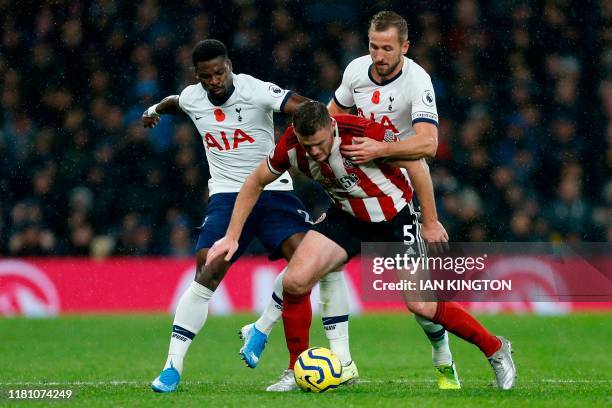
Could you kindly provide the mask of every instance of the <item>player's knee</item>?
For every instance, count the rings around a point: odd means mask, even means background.
[[[219,265],[214,263],[214,262],[197,269],[195,281],[213,290],[217,288],[223,278],[226,270]]]
[[[206,260],[208,250],[206,249],[200,249],[196,254],[196,273],[195,278],[194,280],[199,283],[202,283],[200,282],[204,277],[204,267]]]
[[[213,290],[218,286],[223,278],[228,267],[228,264],[221,258],[214,259],[206,266],[206,260],[207,250],[200,250],[197,255],[197,266],[195,280],[196,282]]]
[[[415,314],[420,316],[424,316],[427,315],[427,306],[426,302],[416,302],[412,301],[414,302],[407,302],[407,306],[410,311]]]
[[[286,274],[283,280],[283,291],[294,296],[301,296],[306,295],[310,291],[312,286],[308,280],[296,275]]]

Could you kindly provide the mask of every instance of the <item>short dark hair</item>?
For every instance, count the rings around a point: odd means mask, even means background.
[[[392,11],[381,11],[374,15],[370,21],[370,26],[369,24],[368,30],[372,29],[375,31],[385,31],[391,27],[395,27],[397,30],[399,39],[402,43],[408,39],[408,25],[405,19],[400,15]]]
[[[194,66],[199,62],[204,61],[208,61],[215,58],[220,57],[228,58],[227,48],[221,41],[214,39],[207,39],[197,43],[192,52],[192,58]]]
[[[293,115],[293,124],[294,128],[300,136],[307,137],[314,135],[320,129],[331,124],[331,118],[326,106],[322,103],[317,101],[309,101],[300,105]]]

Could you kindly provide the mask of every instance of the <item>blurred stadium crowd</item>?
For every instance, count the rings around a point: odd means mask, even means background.
[[[227,43],[235,72],[248,73],[326,103],[331,98],[349,61],[367,52],[367,20],[382,8],[397,11],[409,21],[411,46],[408,55],[432,75],[441,119],[438,156],[430,162],[440,216],[453,241],[528,241],[537,240],[612,241],[612,2],[604,0],[585,2],[564,0],[479,2],[474,0],[444,1],[316,1],[234,0],[168,2],[145,0],[135,3],[110,0],[33,2],[0,0],[0,254],[14,256],[61,254],[190,256],[206,203],[208,171],[200,139],[186,116],[165,117],[155,130],[144,130],[139,120],[143,110],[168,94],[176,94],[192,81],[190,48],[199,40],[212,37]],[[326,207],[324,196],[313,184],[297,176],[296,190],[316,216]],[[277,133],[282,131],[287,118],[276,117]]]

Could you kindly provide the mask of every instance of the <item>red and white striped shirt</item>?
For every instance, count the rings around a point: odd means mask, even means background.
[[[354,137],[367,137],[379,141],[395,141],[395,135],[376,122],[351,115],[332,115],[336,121],[334,138],[330,155],[326,163],[319,163],[309,157],[306,150],[300,145],[291,125],[286,131],[268,157],[268,168],[275,174],[280,175],[292,167],[297,169],[307,176],[321,183],[336,206],[361,220],[369,222],[379,222],[391,220],[410,202],[413,192],[409,182],[400,169],[377,159],[364,164],[354,164],[348,158],[341,155],[340,146],[352,144]]]

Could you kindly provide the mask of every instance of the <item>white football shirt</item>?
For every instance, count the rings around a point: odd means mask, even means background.
[[[207,93],[200,83],[188,86],[179,95],[179,106],[192,120],[202,138],[209,166],[211,178],[208,183],[209,195],[225,192],[238,192],[248,176],[266,157],[275,144],[274,136],[273,111],[280,112],[290,95],[289,91],[285,90],[270,82],[265,82],[245,74],[232,74],[234,89],[228,100],[217,107],[208,98]],[[267,186],[264,190],[278,190],[287,191],[293,189],[292,180],[288,173],[284,173],[280,178]]]
[[[402,140],[415,134],[413,124],[420,122],[426,122],[438,125],[438,118],[434,92],[430,76],[425,71],[422,67],[407,57],[403,57],[404,61],[402,69],[395,77],[380,83],[375,81],[370,72],[372,61],[370,56],[366,55],[355,59],[345,69],[341,85],[335,92],[334,99],[339,106],[346,109],[356,106],[358,115],[362,117],[376,121],[392,131]]]

